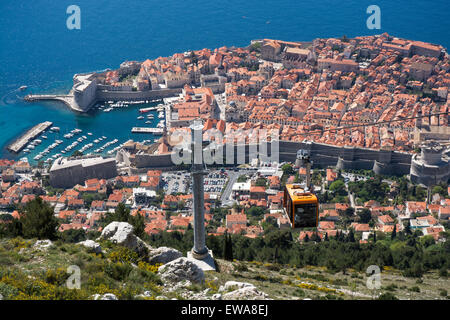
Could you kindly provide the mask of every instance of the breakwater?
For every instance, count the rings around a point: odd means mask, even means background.
[[[50,127],[54,123],[47,121],[46,121],[35,126],[29,130],[23,135],[17,139],[17,140],[7,147],[7,149],[15,153],[17,153],[21,151],[29,142],[38,136]]]

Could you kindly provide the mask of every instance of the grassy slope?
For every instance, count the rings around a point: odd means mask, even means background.
[[[252,262],[230,262],[217,260],[221,272],[207,272],[205,284],[192,286],[172,292],[167,291],[156,272],[157,267],[144,263],[138,258],[107,242],[102,243],[104,254],[100,255],[91,253],[85,248],[81,246],[56,242],[52,248],[40,250],[33,247],[35,240],[11,239],[1,239],[0,244],[0,293],[6,299],[88,299],[95,293],[102,294],[108,292],[116,294],[120,299],[131,299],[147,290],[151,293],[148,298],[154,299],[162,295],[169,299],[173,298],[182,299],[207,289],[206,297],[216,293],[219,287],[229,280],[253,283],[257,288],[266,293],[273,299],[369,299],[383,292],[390,292],[400,299],[446,299],[441,293],[442,289],[450,289],[450,279],[440,277],[435,273],[428,273],[422,278],[423,282],[413,278],[406,278],[394,270],[384,270],[381,275],[381,289],[374,292],[366,287],[367,275],[349,270],[346,275],[329,273],[326,269],[317,267],[297,268]],[[65,285],[68,275],[66,271],[69,265],[79,265],[81,272],[81,290],[68,290]]]

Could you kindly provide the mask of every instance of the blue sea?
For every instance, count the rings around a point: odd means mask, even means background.
[[[96,112],[86,115],[75,114],[62,104],[54,103],[24,103],[21,98],[27,93],[67,93],[71,87],[73,74],[118,67],[124,60],[142,60],[194,49],[213,48],[224,46],[247,46],[252,39],[271,38],[293,41],[309,41],[319,37],[336,37],[380,34],[386,32],[395,36],[440,44],[449,49],[450,44],[449,0],[423,1],[354,0],[342,1],[335,0],[313,1],[289,0],[265,1],[247,0],[209,1],[203,0],[181,1],[168,0],[164,1],[146,0],[123,1],[115,0],[0,0],[0,158],[21,158],[24,154],[14,155],[6,151],[6,146],[27,129],[42,121],[51,121],[61,129],[61,135],[75,128],[94,133],[92,137],[107,136],[109,141],[116,137],[121,143],[131,138],[141,140],[147,137],[131,134],[131,127],[143,124],[141,120],[137,120],[139,106],[117,110],[108,113]],[[78,5],[81,11],[81,30],[70,30],[66,27],[67,9],[71,5]],[[381,29],[369,30],[366,25],[368,5],[379,5],[381,12]],[[44,149],[50,142],[44,142],[29,157],[32,162],[33,155]],[[27,91],[21,92],[17,89],[24,84],[28,86]]]

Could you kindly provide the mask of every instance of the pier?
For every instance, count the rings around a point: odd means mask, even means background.
[[[19,138],[7,148],[9,150],[16,153],[20,152],[25,146],[27,144],[32,140],[41,134],[46,130],[53,125],[53,123],[48,121],[46,121],[35,126],[29,130],[23,135]]]
[[[30,95],[25,96],[24,100],[29,102],[38,101],[58,101],[62,102],[70,108],[75,111],[81,112],[85,112],[84,111],[76,102],[73,95],[49,95],[51,94],[34,95],[30,94]]]
[[[163,129],[159,128],[138,127],[133,127],[131,131],[133,133],[149,133],[157,135],[162,135],[163,133]]]

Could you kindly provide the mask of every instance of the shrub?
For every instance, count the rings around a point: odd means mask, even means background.
[[[248,267],[244,264],[243,263],[239,263],[235,265],[235,270],[241,272],[248,271]]]
[[[398,299],[395,295],[390,292],[386,292],[382,294],[378,297],[378,300],[398,300]]]
[[[118,246],[113,249],[113,250],[109,252],[108,257],[112,262],[131,263],[137,263],[138,257],[137,253],[123,246]]]
[[[66,269],[64,268],[59,268],[55,270],[53,270],[49,269],[45,274],[45,281],[50,284],[56,285],[60,285],[64,284],[70,275],[68,274]]]
[[[128,276],[132,270],[133,268],[130,264],[119,262],[115,262],[117,263],[110,263],[105,266],[105,272],[107,275],[115,280],[120,281],[124,281]]]
[[[420,292],[420,288],[418,286],[414,286],[408,289],[413,292],[418,292],[419,293]]]

